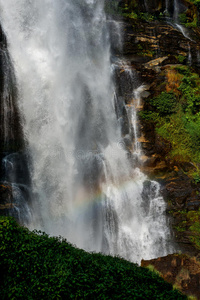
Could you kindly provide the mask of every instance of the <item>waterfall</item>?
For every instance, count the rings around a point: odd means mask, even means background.
[[[186,27],[185,27],[179,23],[179,14],[186,9],[186,7],[180,4],[179,0],[174,0],[174,10],[172,18],[172,21],[175,26],[175,28],[179,30],[183,35],[183,36],[191,41],[194,41],[190,38],[189,33]]]
[[[52,235],[62,235],[77,246],[87,250],[122,256],[129,260],[139,262],[141,258],[147,259],[165,255],[171,251],[169,240],[170,235],[165,215],[166,204],[160,194],[158,183],[149,180],[134,163],[134,151],[140,153],[137,137],[136,120],[136,110],[132,106],[132,119],[129,133],[134,132],[135,138],[135,146],[131,153],[126,149],[125,140],[121,133],[120,120],[116,117],[115,88],[112,78],[112,68],[110,58],[110,40],[103,0],[42,0],[29,1],[25,0],[0,0],[0,13],[3,27],[7,35],[10,54],[14,63],[19,93],[19,107],[23,120],[23,128],[31,161],[30,166],[32,193],[34,199],[31,206],[32,216],[29,227],[43,230]],[[136,94],[140,91],[132,88],[132,94],[135,99],[141,98]],[[130,75],[130,81],[134,84],[134,76]],[[119,112],[124,105],[118,103]]]
[[[165,0],[165,15],[168,16],[169,14],[169,0]]]
[[[173,19],[175,23],[178,23],[179,15],[179,5],[178,0],[174,0],[174,8]]]

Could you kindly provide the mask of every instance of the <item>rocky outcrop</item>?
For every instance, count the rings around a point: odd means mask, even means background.
[[[30,194],[28,191],[28,187],[30,184],[29,172],[27,166],[27,158],[24,152],[24,141],[21,123],[21,118],[18,107],[18,99],[15,75],[13,66],[7,47],[7,43],[5,35],[1,27],[0,28],[0,181],[0,215],[13,215],[19,222],[22,221],[22,212],[26,210],[23,206],[26,206],[26,202],[30,200]]]
[[[190,66],[195,73],[200,74],[200,30],[198,26],[180,26],[176,25],[173,18],[174,12],[174,1],[168,1],[168,14],[166,17],[166,1],[135,1],[123,0],[119,4],[124,13],[120,18],[120,22],[124,37],[123,44],[123,48],[117,48],[113,49],[116,55],[123,57],[137,74],[137,78],[146,86],[147,97],[142,105],[144,110],[148,111],[152,111],[153,109],[149,100],[159,95],[167,89],[176,90],[175,94],[178,96],[178,89],[180,82],[177,83],[172,70],[174,66]],[[142,169],[149,177],[157,180],[161,183],[163,195],[168,203],[167,211],[170,218],[173,231],[179,249],[188,253],[196,254],[199,248],[193,237],[194,233],[190,223],[189,214],[187,220],[187,226],[182,226],[184,212],[198,212],[200,205],[200,184],[189,175],[195,171],[197,166],[187,160],[175,158],[172,159],[169,154],[172,148],[171,143],[156,132],[154,121],[150,120],[141,119],[140,133],[141,135],[139,139],[142,145],[144,155],[142,158],[143,162]],[[199,13],[197,7],[188,0],[179,1],[179,13],[183,13],[187,19],[187,22],[193,22]],[[126,75],[120,69],[117,76],[117,81],[125,81],[123,94],[127,95],[125,98],[126,104],[129,103],[131,89],[126,78],[121,78]],[[121,113],[121,117],[125,120],[127,114]],[[126,129],[129,126],[124,126],[124,136],[127,132]]]
[[[186,255],[180,254],[174,254],[156,259],[148,260],[141,260],[141,267],[149,267],[159,272],[160,276],[164,278],[168,282],[188,296],[194,296],[200,299],[200,263],[198,259],[194,257],[192,258]]]
[[[9,211],[9,209],[13,208],[13,203],[12,188],[9,184],[2,182],[0,184],[0,215],[5,215],[5,213]]]
[[[13,152],[18,151],[23,148],[23,139],[22,130],[20,122],[20,117],[17,104],[17,94],[16,83],[13,65],[7,49],[7,45],[6,38],[3,31],[0,26],[0,153],[9,153]]]

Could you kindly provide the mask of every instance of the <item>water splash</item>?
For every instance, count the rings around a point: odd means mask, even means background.
[[[131,167],[129,153],[124,145],[119,124],[115,114],[114,87],[111,74],[109,34],[103,0],[84,0],[80,1],[62,0],[57,1],[49,0],[37,1],[14,0],[0,1],[0,9],[1,19],[8,38],[10,52],[15,65],[20,101],[19,107],[24,117],[23,127],[28,146],[29,154],[32,159],[31,174],[34,199],[32,210],[33,217],[31,227],[41,229],[53,235],[63,235],[80,247],[90,251],[101,251],[105,253],[116,254],[137,262],[142,258],[150,258],[167,254],[169,250],[168,240],[170,235],[164,214],[165,204],[159,192],[159,184],[150,181],[136,168]],[[139,152],[139,145],[135,137],[135,151]],[[138,99],[137,90],[133,91],[134,97]]]
[[[174,0],[173,3],[173,13],[170,13],[170,4],[169,0],[166,0],[165,3],[165,17],[168,23],[181,32],[183,36],[189,40],[194,42],[190,36],[190,34],[187,28],[184,26],[180,24],[179,15],[187,8],[182,5],[179,0]]]

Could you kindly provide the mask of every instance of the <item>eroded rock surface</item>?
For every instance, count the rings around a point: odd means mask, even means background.
[[[167,256],[156,259],[148,260],[141,260],[141,266],[144,267],[153,266],[167,282],[171,283],[176,288],[180,290],[185,294],[189,296],[194,296],[200,299],[200,263],[198,259],[194,257],[192,258],[186,255],[180,254],[173,254]]]

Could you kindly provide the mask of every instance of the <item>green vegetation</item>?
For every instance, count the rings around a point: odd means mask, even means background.
[[[31,232],[27,229],[19,226],[13,218],[0,217],[0,287],[0,299],[59,299],[132,299],[187,299],[187,297],[182,295],[155,273],[117,257],[105,256],[101,254],[90,254],[82,250],[76,248],[60,237],[59,238],[51,237],[41,232]]]
[[[199,10],[200,8],[200,0],[190,0],[190,2],[194,4]]]
[[[161,273],[157,270],[156,270],[154,266],[150,264],[150,266],[149,264],[146,268],[152,272],[156,273],[157,275],[161,276]]]
[[[200,209],[197,211],[185,211],[185,210],[178,213],[182,216],[181,217],[182,221],[180,221],[179,225],[174,228],[179,232],[187,232],[187,237],[188,235],[191,241],[197,249],[200,249]]]
[[[153,57],[155,55],[155,51],[144,49],[142,51],[138,51],[137,54],[138,55],[140,55],[146,57]],[[138,44],[138,49],[141,49],[142,48],[141,44]]]
[[[186,61],[186,57],[182,55],[178,55],[177,58],[180,64],[184,63]]]
[[[124,17],[127,17],[133,19],[137,19],[145,21],[150,22],[155,20],[155,16],[154,15],[147,12],[141,12],[138,8],[138,4],[136,0],[131,0],[133,1],[128,1],[128,3],[125,3],[124,7],[121,9],[120,7],[119,9],[121,13]]]
[[[176,110],[176,97],[174,93],[172,92],[161,92],[161,94],[157,97],[154,98],[150,100],[151,105],[155,107],[156,111],[158,112],[160,116],[163,116],[171,114],[175,112]]]
[[[186,9],[184,13],[179,14],[179,19],[180,23],[189,28],[195,28],[197,27],[199,22],[198,19],[198,10],[200,10],[200,0],[188,0],[189,4],[188,9]],[[193,4],[195,5],[190,5]]]
[[[194,14],[192,18],[191,17],[187,17],[187,10],[186,12],[179,15],[179,19],[180,23],[186,27],[191,28],[196,28],[198,25],[198,18],[197,14]]]
[[[158,7],[156,12],[152,13],[146,12],[141,12],[140,10],[141,8],[139,4],[139,1],[135,0],[126,0],[128,1],[124,1],[122,6],[118,8],[118,12],[124,16],[132,19],[136,19],[145,21],[150,22],[156,20],[162,20],[166,12],[163,11],[164,7]],[[187,0],[188,4],[188,8],[183,13],[179,14],[179,22],[185,26],[189,28],[196,28],[198,25],[198,10],[200,10],[200,0]],[[115,0],[110,0],[112,4]]]
[[[155,20],[155,16],[149,13],[143,13],[135,11],[128,12],[125,10],[124,9],[122,13],[124,17],[127,17],[133,19],[137,19],[145,21],[150,22]]]
[[[138,19],[139,17],[136,12],[132,11],[133,12],[127,12],[129,13],[123,12],[123,16],[126,17],[133,19]]]
[[[192,162],[196,167],[196,171],[190,174],[196,182],[200,182],[200,175],[199,168],[197,167],[200,162],[200,79],[198,74],[194,73],[190,67],[186,66],[174,66],[166,70],[165,77],[166,75],[165,91],[160,92],[160,94],[152,99],[149,99],[150,110],[141,113],[141,117],[148,121],[155,123],[156,131],[159,135],[171,144],[171,150],[168,154],[168,157],[178,162],[180,161],[185,162]]]

